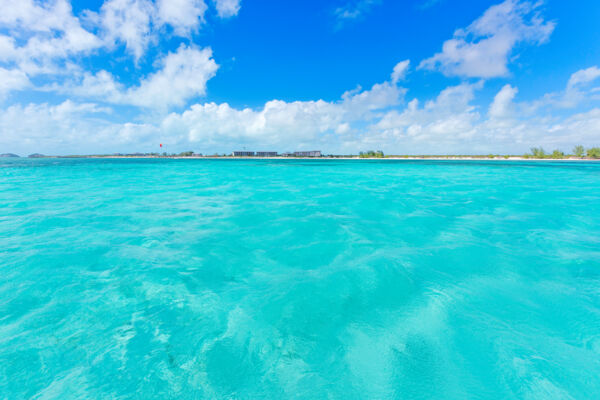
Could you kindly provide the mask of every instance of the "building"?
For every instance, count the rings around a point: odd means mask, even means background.
[[[299,157],[321,157],[322,155],[321,151],[297,151],[299,152],[294,152],[294,156]]]
[[[251,151],[233,151],[232,154],[232,156],[237,157],[250,157],[255,156],[255,152]]]
[[[263,151],[258,151],[257,153],[256,151],[256,156],[261,157],[277,157],[278,155],[278,153],[277,152]]]

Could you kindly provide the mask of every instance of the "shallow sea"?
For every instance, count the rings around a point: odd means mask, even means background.
[[[0,399],[600,399],[600,164],[567,162],[255,160],[16,159],[0,161]]]

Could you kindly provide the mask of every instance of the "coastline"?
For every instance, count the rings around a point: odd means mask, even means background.
[[[6,157],[6,159],[164,159],[209,160],[318,160],[322,161],[333,160],[354,160],[367,161],[371,160],[386,161],[399,161],[403,160],[410,161],[505,161],[521,162],[523,161],[546,162],[600,162],[600,158],[579,158],[575,157],[553,158],[549,157],[541,158],[517,156],[438,156],[434,155],[430,156],[390,156],[380,157],[340,156],[304,157],[285,157],[233,156],[188,156],[174,155],[170,156],[154,155],[46,155],[35,157]]]
[[[214,160],[320,160],[324,161],[329,160],[358,160],[362,161],[375,160],[382,161],[391,160],[396,161],[400,160],[419,161],[513,161],[535,161],[578,162],[600,162],[600,159],[586,158],[535,158],[531,157],[527,158],[520,156],[503,157],[473,156],[390,156],[381,158],[369,157],[347,157],[349,156],[333,157],[260,157],[254,156],[250,157],[234,156],[137,156],[91,155],[89,156],[47,156],[38,158],[82,158],[105,159],[186,159],[197,160],[201,159]]]

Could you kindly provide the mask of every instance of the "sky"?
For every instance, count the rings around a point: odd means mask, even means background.
[[[224,153],[242,149],[272,151],[322,150],[326,154],[353,154],[369,150],[382,150],[387,154],[524,154],[533,146],[570,152],[574,145],[600,146],[600,1],[582,0],[575,3],[562,0],[147,0],[0,0],[0,153],[87,154],[194,151],[205,154]]]

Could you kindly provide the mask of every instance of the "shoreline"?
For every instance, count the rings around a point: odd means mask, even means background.
[[[242,156],[185,156],[175,155],[171,156],[153,155],[45,155],[37,157],[0,157],[0,159],[78,159],[169,159],[210,160],[319,160],[323,161],[332,160],[358,160],[363,161],[373,160],[384,161],[388,160],[393,161],[403,160],[412,161],[494,161],[531,161],[542,162],[546,161],[559,162],[600,162],[600,158],[578,158],[573,156],[562,158],[541,158],[517,156],[495,156],[493,157],[485,156],[386,156],[381,158],[375,157],[343,156],[299,157],[284,157],[280,156],[274,157]]]
[[[51,156],[37,157],[34,159],[55,158],[89,159],[181,159],[200,160],[204,159],[209,160],[318,160],[322,161],[329,160],[354,160],[367,161],[371,160],[384,161],[388,160],[393,161],[403,160],[414,161],[508,161],[531,161],[582,162],[600,162],[600,159],[586,158],[563,158],[559,159],[549,158],[527,158],[520,156],[513,156],[506,158],[504,156],[491,158],[486,156],[405,156],[392,156],[380,158],[370,157],[287,157],[259,157],[253,156],[249,157],[233,156],[137,156],[91,155],[89,156]],[[19,157],[24,158],[30,159],[27,157]]]

